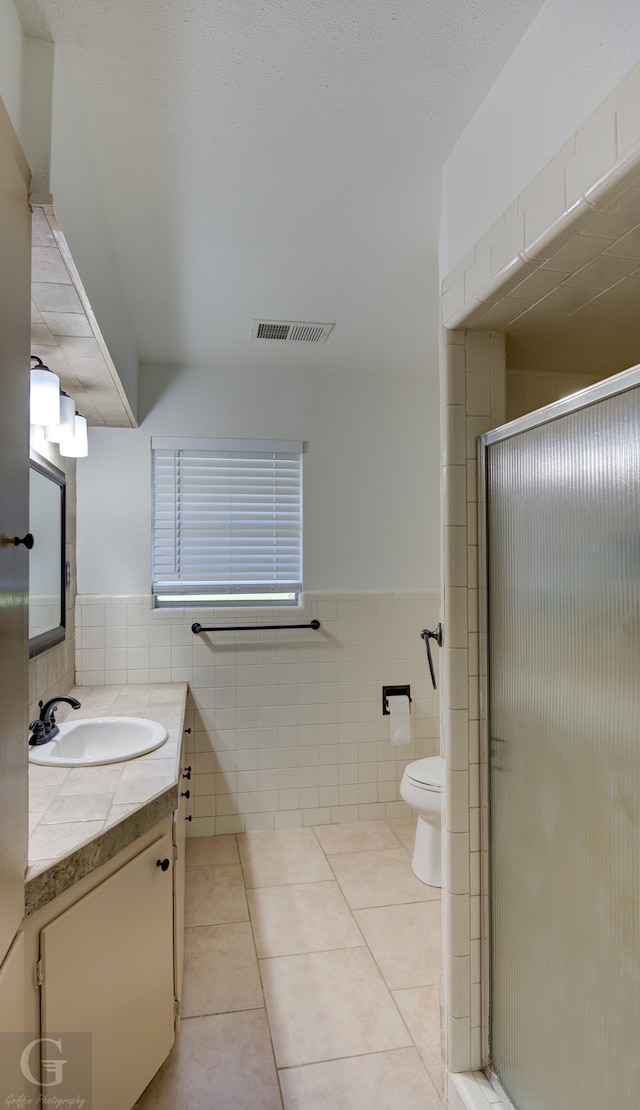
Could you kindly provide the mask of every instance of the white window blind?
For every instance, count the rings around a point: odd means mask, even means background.
[[[218,602],[222,599],[238,604],[295,603],[302,588],[302,532],[301,443],[274,441],[174,439],[152,438],[153,469],[152,587],[157,604]]]

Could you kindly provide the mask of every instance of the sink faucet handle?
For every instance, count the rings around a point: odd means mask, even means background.
[[[40,720],[36,719],[29,724],[30,733],[29,744],[33,746],[39,745],[47,741],[46,731],[44,723]]]

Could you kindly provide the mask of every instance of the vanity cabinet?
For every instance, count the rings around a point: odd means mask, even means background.
[[[174,1040],[174,961],[173,848],[171,832],[160,837],[40,931],[41,1003],[41,1037],[87,1031],[91,1033],[92,1110],[129,1110],[168,1055]],[[78,1094],[70,1089],[64,1096],[72,1098]],[[57,1098],[63,1088],[56,1087]]]
[[[190,797],[192,793],[192,766],[182,765],[180,773],[178,806],[173,816],[173,828],[175,868],[174,877],[174,977],[176,1004],[176,1034],[179,1030],[182,993],[184,958],[186,852],[186,835],[187,821],[192,820],[188,815]]]
[[[11,977],[19,994],[20,974],[24,1003],[23,1027],[36,1038],[63,1037],[62,1057],[72,1057],[78,1046],[70,1039],[64,1052],[64,1033],[90,1033],[92,1110],[130,1110],[171,1051],[177,1027],[182,976],[184,917],[184,858],[187,797],[182,796],[176,809],[105,863],[38,909],[24,921],[24,950]],[[48,1092],[44,1071],[42,1093],[73,1099],[79,1092],[58,1086]],[[65,1066],[63,1073],[70,1071],[69,1085],[74,1079],[72,1066]],[[7,1005],[16,1006],[15,997],[6,996]],[[31,1092],[35,1106],[41,1088]],[[38,1073],[37,1048],[32,1071]],[[180,794],[187,791],[189,782],[180,787]],[[9,1028],[17,1029],[8,1015]]]

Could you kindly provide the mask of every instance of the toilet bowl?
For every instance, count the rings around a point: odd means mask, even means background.
[[[445,788],[445,766],[443,757],[437,756],[414,761],[406,767],[400,785],[400,794],[403,800],[417,812],[418,816],[412,861],[412,870],[421,881],[430,886],[441,887],[441,825]]]

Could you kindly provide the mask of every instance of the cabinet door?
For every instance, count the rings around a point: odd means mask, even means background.
[[[171,833],[167,833],[41,931],[41,957],[43,962],[42,1037],[74,1032],[91,1033],[92,1110],[129,1110],[170,1052],[174,1035],[172,854]],[[169,862],[165,871],[158,862]]]
[[[27,1107],[36,1104],[38,1092],[28,1081],[19,1064],[19,1054],[29,1038],[25,1039],[13,1053],[2,1033],[30,1033],[33,1038],[38,1034],[27,1027],[26,1008],[26,975],[24,934],[19,932],[4,962],[0,968],[0,1092],[6,1105],[22,1106]],[[10,1096],[16,1101],[11,1103]]]
[[[0,697],[2,712],[0,719],[0,891],[0,964],[7,952],[19,927],[24,907],[24,877],[27,853],[28,623],[28,552],[25,546],[14,546],[14,536],[24,537],[28,527],[28,405],[30,337],[30,239],[31,217],[27,195],[29,171],[3,104],[0,99],[0,376],[2,402],[0,408]]]

